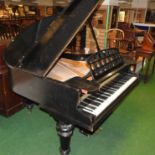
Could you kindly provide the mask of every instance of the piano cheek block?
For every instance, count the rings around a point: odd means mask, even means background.
[[[67,81],[67,84],[74,88],[76,88],[80,90],[82,90],[82,89],[87,91],[89,93],[90,92],[94,92],[98,90],[99,88],[99,84],[95,83],[97,82],[88,81],[82,78],[78,77],[75,77]]]

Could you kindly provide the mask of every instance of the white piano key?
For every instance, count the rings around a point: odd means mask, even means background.
[[[79,107],[83,109],[81,110],[84,110],[90,113],[94,111],[93,110],[87,106],[85,106],[81,104]]]
[[[87,107],[83,107],[84,111],[88,110],[87,111],[87,112],[92,114],[96,116],[100,115],[108,106],[110,106],[111,103],[115,100],[129,87],[137,78],[138,77],[132,77],[123,84],[122,85],[119,89],[109,96],[107,96],[107,98],[101,102],[98,102],[101,104],[93,110],[92,111],[92,108],[90,112],[89,107],[85,106]],[[95,93],[101,96],[102,98],[102,95],[104,96],[104,92],[103,90],[103,94],[102,93]],[[98,97],[95,98],[97,99],[101,100],[102,99]],[[94,98],[95,103],[96,101]],[[95,97],[94,94],[93,96]]]
[[[83,101],[83,103],[87,104],[87,105],[90,109],[94,109],[98,107],[96,106],[93,104],[91,103],[93,102],[86,103],[88,102]]]
[[[92,98],[93,100],[97,100],[97,101],[102,103],[103,101],[103,99],[99,98],[97,98],[93,95],[92,95],[87,98]]]
[[[135,77],[133,77],[130,79],[121,87],[108,98],[106,98],[108,99],[104,101],[101,105],[102,106],[100,106],[95,110],[91,113],[96,116],[97,116],[109,106],[112,102],[118,98],[118,96],[120,96],[133,82],[138,78]]]

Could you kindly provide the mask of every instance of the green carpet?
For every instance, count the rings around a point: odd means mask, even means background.
[[[95,134],[89,137],[87,137],[79,133],[78,129],[75,129],[71,144],[71,151],[70,155],[155,155],[155,76],[152,76],[147,84],[145,84],[142,82],[123,100],[121,105],[117,109],[103,124],[100,130]],[[0,115],[0,155],[59,155],[58,146],[59,148],[59,139],[56,132],[55,127],[55,121],[47,114],[39,110],[37,106],[35,106],[31,114],[26,108],[13,116],[9,118],[5,118]]]

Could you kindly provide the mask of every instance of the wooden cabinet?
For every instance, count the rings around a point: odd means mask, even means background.
[[[3,59],[3,55],[5,47],[5,45],[1,45],[0,43],[0,114],[1,114],[8,117],[9,116],[13,114],[23,108],[23,103],[21,97],[20,97],[11,91],[9,85],[9,76],[7,67],[4,62]]]

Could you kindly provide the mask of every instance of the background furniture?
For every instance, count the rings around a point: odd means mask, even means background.
[[[111,28],[113,29],[109,29],[107,32],[107,36],[108,48],[117,48],[115,47],[119,48],[120,42],[120,41],[124,39],[124,31],[120,29],[116,28]]]
[[[10,116],[16,112],[23,108],[23,102],[21,98],[10,90],[9,85],[8,74],[8,70],[3,60],[3,53],[6,47],[6,45],[2,44],[0,44],[0,114],[4,115],[5,116]]]
[[[136,59],[139,59],[137,58],[142,57],[142,71],[144,78],[144,82],[147,82],[150,68],[153,75],[155,67],[155,41],[151,36],[149,33],[145,33],[144,36],[143,43],[142,41],[141,47],[137,48],[136,51]],[[151,68],[151,60],[153,60],[153,64],[151,69],[150,66]],[[144,71],[144,66],[146,62],[146,67]]]
[[[118,28],[109,29],[107,33],[108,43],[108,47],[111,48],[118,48],[121,55],[126,59],[130,60],[133,64],[132,67],[133,65],[133,71],[137,70],[136,69],[135,53],[136,43],[136,38],[134,30],[128,26],[130,28],[126,29],[123,30]]]

